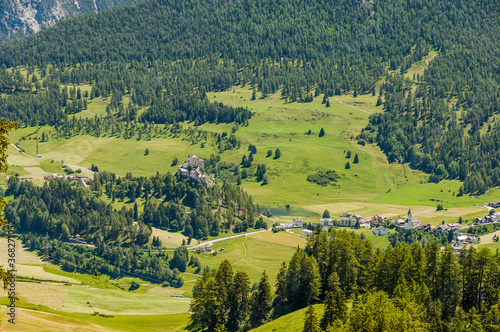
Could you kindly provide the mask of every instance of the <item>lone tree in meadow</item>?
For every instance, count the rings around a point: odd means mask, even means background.
[[[323,213],[323,218],[330,218],[330,214],[329,210],[325,209]]]
[[[359,163],[359,159],[358,154],[355,154],[355,156],[353,162],[355,164]]]
[[[330,102],[328,98],[326,102],[326,107],[330,107]]]
[[[351,158],[351,152],[349,149],[346,154],[346,158],[349,159]]]
[[[325,132],[323,128],[321,128],[321,129],[318,136],[321,137],[323,137],[325,134]]]
[[[273,156],[272,155],[272,151],[270,148],[267,152],[266,158],[267,157]]]
[[[277,159],[281,157],[281,152],[279,148],[277,148],[275,152],[274,160],[275,159]]]
[[[350,169],[350,164],[348,161],[345,165],[345,169]]]

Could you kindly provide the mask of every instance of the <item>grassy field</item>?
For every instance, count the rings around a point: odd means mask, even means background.
[[[156,228],[152,227],[152,231],[153,229],[152,236],[158,236],[162,242],[162,245],[167,248],[175,248],[179,247],[182,243],[183,239],[187,241],[189,239],[180,233],[175,233],[166,231]]]
[[[121,331],[143,331],[147,332],[152,331],[159,332],[157,331],[171,332],[184,330],[189,318],[189,314],[161,315],[117,315],[107,318],[99,316],[93,316],[89,314],[77,314],[57,312],[48,312],[31,310],[18,308],[16,314],[16,325],[11,324],[4,318],[0,322],[0,331],[23,331],[42,332],[77,331],[81,332],[92,331],[100,332]],[[2,317],[7,317],[5,307],[1,307],[0,310]]]
[[[307,308],[296,311],[272,321],[257,328],[250,331],[259,332],[299,332],[303,331],[304,327],[304,321],[305,315]],[[319,321],[323,315],[324,305],[320,304],[314,306],[318,320]]]
[[[369,113],[380,112],[383,108],[375,106],[377,96],[366,95],[355,97],[348,95],[330,99],[331,107],[326,108],[319,97],[310,103],[287,103],[276,94],[263,99],[251,100],[252,90],[247,87],[236,87],[231,90],[208,94],[209,99],[230,105],[248,107],[254,114],[248,126],[240,126],[235,134],[242,143],[242,148],[223,152],[221,156],[223,160],[239,163],[243,155],[248,155],[247,144],[255,144],[258,150],[249,174],[254,174],[257,164],[265,163],[268,170],[269,185],[263,186],[251,176],[241,184],[260,205],[279,205],[289,204],[295,207],[309,207],[351,202],[360,203],[358,210],[362,215],[371,213],[396,215],[410,207],[423,206],[429,212],[439,203],[449,209],[437,214],[427,213],[419,217],[428,222],[454,221],[459,214],[473,219],[481,211],[472,207],[498,198],[500,190],[492,190],[482,197],[456,196],[460,183],[456,181],[443,181],[437,184],[427,182],[427,175],[400,164],[389,164],[380,149],[375,144],[358,145],[355,137],[368,122]],[[205,148],[181,137],[155,138],[149,141],[108,137],[93,137],[82,135],[68,139],[51,139],[39,144],[41,159],[32,158],[9,148],[10,176],[16,173],[40,180],[43,175],[62,171],[62,163],[91,175],[88,169],[92,163],[121,175],[131,172],[137,175],[152,175],[158,172],[175,171],[176,167],[170,164],[175,156],[182,162],[192,152],[205,159],[216,152],[209,143]],[[21,128],[10,135],[11,140],[18,143],[32,157],[35,153],[35,128]],[[337,187],[330,186],[323,187],[306,181],[308,175],[316,173],[320,170],[334,170],[342,176]],[[108,100],[96,99],[89,104],[88,115],[104,115]],[[232,124],[207,124],[202,125],[200,129],[221,133],[231,131]],[[277,160],[266,156],[266,151],[280,149],[283,155]],[[410,74],[419,72],[432,57],[413,67]],[[359,156],[360,164],[352,164],[355,153]],[[325,130],[325,137],[317,137],[321,127]],[[41,127],[40,132],[54,130],[49,127]],[[344,169],[344,164],[349,161],[351,169]],[[346,158],[347,150],[351,151],[351,158]],[[193,125],[185,122],[184,129]],[[150,152],[148,156],[144,154],[146,147]],[[455,208],[471,208],[462,211]],[[304,134],[311,129],[311,135]],[[393,205],[401,205],[394,210]],[[74,116],[87,116],[81,113]]]
[[[248,273],[252,283],[258,281],[265,269],[269,277],[272,285],[274,285],[276,276],[283,261],[288,261],[296,250],[291,242],[287,245],[275,243],[265,240],[252,238],[253,237],[241,237],[217,242],[211,247],[217,251],[217,255],[209,254],[199,254],[198,256],[202,265],[208,265],[212,267],[217,267],[223,259],[228,259],[232,264],[234,269]],[[301,241],[301,239],[294,239],[289,241]],[[267,235],[260,236],[267,238]],[[225,250],[220,251],[221,247]],[[267,234],[268,232],[258,234]]]

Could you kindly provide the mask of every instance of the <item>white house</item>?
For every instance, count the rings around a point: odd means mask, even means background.
[[[333,224],[333,219],[329,218],[322,218],[321,217],[320,222],[321,227],[326,228],[328,228],[332,226]]]
[[[306,237],[311,237],[313,232],[313,231],[305,229],[304,229],[300,235]]]
[[[387,235],[388,233],[388,229],[383,226],[379,226],[377,227],[373,229],[372,228],[372,232],[376,235]]]

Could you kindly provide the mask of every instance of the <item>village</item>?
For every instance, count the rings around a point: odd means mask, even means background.
[[[486,215],[475,219],[472,225],[463,225],[459,223],[452,223],[437,225],[430,225],[429,223],[421,222],[418,217],[414,216],[410,208],[404,221],[402,218],[391,219],[378,215],[367,218],[347,212],[339,216],[337,220],[330,218],[320,218],[318,223],[314,222],[308,223],[300,218],[296,218],[290,223],[281,223],[273,226],[273,231],[288,231],[296,229],[302,229],[300,236],[307,237],[311,237],[315,229],[329,229],[332,227],[346,227],[358,229],[363,228],[370,229],[373,234],[379,236],[389,235],[389,229],[394,229],[400,232],[421,229],[425,232],[435,232],[442,233],[450,239],[456,253],[458,253],[469,245],[477,244],[479,240],[475,235],[464,231],[469,227],[496,223],[500,223],[500,212],[495,212],[494,208],[500,208],[500,201],[494,201],[484,205],[490,212]]]

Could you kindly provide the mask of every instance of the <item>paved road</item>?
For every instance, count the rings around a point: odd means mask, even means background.
[[[250,235],[264,232],[269,231],[265,229],[263,230],[262,230],[246,233],[239,234],[227,237],[221,238],[203,242],[195,246],[190,247],[187,249],[194,249],[199,246],[210,246],[217,242],[226,240]]]

